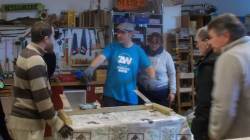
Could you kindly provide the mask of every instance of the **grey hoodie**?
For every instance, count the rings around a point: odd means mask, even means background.
[[[217,60],[215,67],[214,78],[214,86],[212,96],[213,97],[212,106],[210,114],[209,133],[216,139],[230,139],[244,137],[250,137],[250,37],[246,36],[235,41],[226,46],[221,49],[222,54],[220,56]]]
[[[170,54],[164,50],[163,51],[163,52],[155,56],[151,56],[147,55],[148,58],[155,71],[155,73],[157,81],[157,89],[154,90],[156,91],[170,87],[170,93],[176,93],[176,75],[174,63],[172,58]],[[140,70],[140,72],[138,80],[139,84],[145,87],[146,88],[148,84],[148,76],[146,71],[144,70]]]

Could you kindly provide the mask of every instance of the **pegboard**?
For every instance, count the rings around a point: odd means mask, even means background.
[[[101,29],[71,29],[67,28],[68,29],[64,29],[65,33],[62,29],[56,29],[56,31],[58,30],[61,35],[59,39],[55,39],[53,45],[54,43],[54,52],[59,55],[59,69],[56,69],[61,71],[68,70],[82,70],[86,68],[89,64],[76,64],[72,64],[72,60],[79,59],[84,60],[88,59],[89,63],[98,55],[99,55],[105,46],[106,42],[105,44],[104,34]],[[19,37],[23,37],[30,32],[31,28],[29,28],[25,30],[24,34],[18,34],[17,37],[3,37],[1,38],[0,49],[0,60],[3,70],[6,71],[5,66],[5,52],[9,59],[10,71],[13,71],[13,65],[12,61],[13,61],[17,53],[20,54],[21,50],[20,48],[18,53],[18,47],[14,46],[14,50],[12,44],[13,44],[12,40],[14,40],[18,41]],[[85,55],[79,53],[74,55],[72,55],[71,51],[74,43],[73,42],[73,37],[75,33],[77,47],[81,46],[83,30],[85,31],[85,36],[86,36],[85,40],[87,45],[87,51]],[[66,54],[65,50],[66,46],[66,39],[68,39],[68,54],[69,62],[67,66],[66,62]],[[1,34],[12,34],[22,32],[24,32],[24,31],[0,31]],[[25,27],[0,27],[0,30],[7,29],[21,29]],[[91,56],[90,53],[91,45],[93,49],[97,43],[98,44],[98,48],[91,50]],[[29,45],[31,38],[25,38]],[[5,40],[9,40],[7,43],[7,52],[6,49],[5,44]],[[62,47],[58,44],[58,40],[62,42]],[[102,65],[106,66],[107,65],[107,61],[100,65]],[[97,33],[99,34],[97,37]]]

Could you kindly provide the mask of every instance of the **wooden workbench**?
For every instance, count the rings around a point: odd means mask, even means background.
[[[76,82],[51,82],[51,87],[54,86],[77,86],[86,85],[84,86],[89,85],[101,85],[105,84],[104,80],[103,82],[97,81],[93,81],[86,84],[84,84],[79,81],[74,81]],[[12,79],[5,79],[4,82],[5,85],[12,85],[14,84],[14,80]]]
[[[99,82],[95,81],[87,83],[88,84],[83,84],[79,81],[74,81],[76,82],[51,82],[51,87],[52,93],[51,100],[54,106],[54,109],[57,111],[61,109],[63,109],[63,105],[62,101],[60,97],[60,94],[63,94],[64,90],[68,88],[73,89],[81,89],[86,90],[86,102],[89,103],[95,102],[97,100],[102,105],[101,99],[102,93],[103,92],[100,92],[96,93],[95,88],[99,88],[101,87],[104,91],[105,86],[105,82]],[[50,126],[49,127],[46,123],[45,136],[46,137],[50,137],[52,136],[52,132]],[[8,85],[10,86],[14,84],[14,80],[12,79],[5,79],[4,83],[6,84],[4,85]],[[12,110],[8,111],[9,112]]]
[[[60,95],[63,94],[64,90],[68,88],[69,88],[72,90],[77,89],[81,89],[86,90],[86,102],[89,103],[95,102],[97,100],[102,106],[102,102],[101,99],[102,93],[95,93],[95,88],[98,87],[102,87],[104,91],[105,86],[105,82],[99,82],[95,81],[84,84],[79,81],[74,81],[76,82],[51,82],[52,97],[51,98],[53,104],[56,111],[58,111],[61,109],[63,109],[63,105]],[[52,132],[50,127],[46,124],[45,137],[49,137],[52,136]]]
[[[105,83],[106,82],[93,81],[86,84],[83,84],[79,81],[75,81],[77,82],[51,82],[51,87],[54,86],[74,86],[89,85],[104,85]]]

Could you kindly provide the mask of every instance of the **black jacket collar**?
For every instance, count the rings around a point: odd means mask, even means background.
[[[199,66],[203,64],[212,65],[214,65],[216,60],[219,55],[219,54],[214,53],[213,50],[210,50],[207,54],[202,60],[197,63],[198,66],[199,64]]]

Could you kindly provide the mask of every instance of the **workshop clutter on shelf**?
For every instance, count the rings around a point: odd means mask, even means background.
[[[77,78],[77,76],[72,74],[59,74],[58,76],[62,83],[63,82],[75,82]]]
[[[70,73],[77,76],[77,79],[80,79],[83,74],[83,71],[73,71]]]
[[[119,23],[125,22],[138,23],[145,24],[149,23],[149,21],[150,13],[135,13],[129,16],[125,15],[126,16],[116,15],[114,17],[114,22],[121,22]]]

